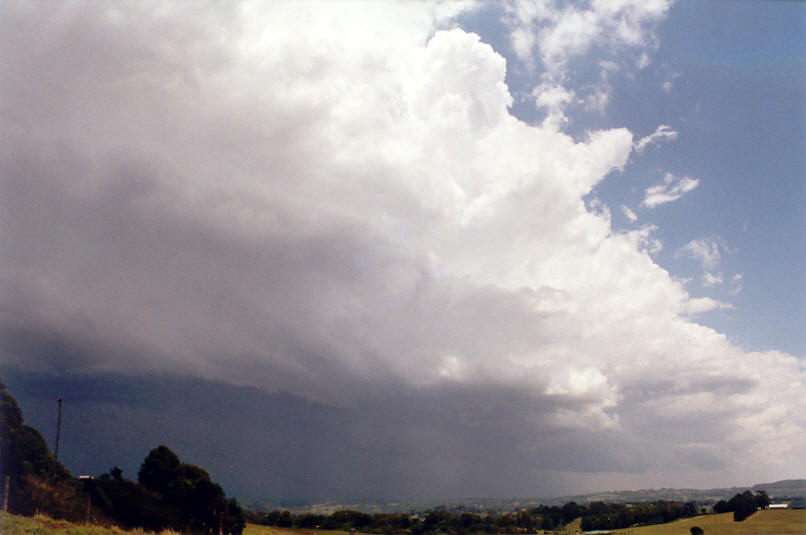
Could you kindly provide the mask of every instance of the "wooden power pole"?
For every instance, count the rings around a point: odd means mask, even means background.
[[[57,397],[58,407],[58,411],[57,428],[55,445],[54,454],[56,460],[58,461],[59,444],[60,438],[60,434],[62,414],[62,406],[63,400],[60,396],[58,399]]]

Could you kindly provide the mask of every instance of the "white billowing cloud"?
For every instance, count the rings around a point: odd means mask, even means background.
[[[635,148],[637,152],[642,152],[649,144],[656,144],[665,141],[671,141],[676,139],[678,135],[678,132],[674,131],[667,125],[660,125],[653,134],[642,138],[636,143]]]
[[[804,445],[803,366],[796,358],[774,352],[748,354],[690,316],[728,305],[691,295],[650,257],[662,247],[649,226],[627,233],[613,233],[608,209],[586,206],[584,199],[603,178],[627,165],[635,142],[627,128],[594,131],[584,140],[574,140],[552,123],[530,126],[510,116],[505,60],[475,35],[449,27],[455,3],[220,4],[209,16],[184,3],[154,13],[135,4],[70,8],[4,6],[2,47],[7,53],[0,91],[13,105],[5,108],[0,152],[3,186],[4,269],[2,329],[5,361],[85,372],[100,370],[171,370],[299,394],[349,407],[380,407],[389,426],[410,426],[405,409],[427,417],[435,409],[469,437],[493,424],[512,439],[512,456],[539,469],[579,472],[636,471],[698,474],[714,461],[701,448],[733,452],[739,462],[771,463]],[[593,3],[590,11],[560,10],[557,31],[538,35],[552,63],[585,50],[609,28],[627,45],[648,38],[642,26],[666,10],[666,2]],[[669,177],[643,201],[649,208],[675,199],[697,186],[697,179]],[[560,114],[573,89],[553,84],[535,96],[539,104]],[[61,354],[35,350],[55,340],[72,349]]]
[[[639,250],[647,253],[651,255],[658,253],[664,248],[661,240],[652,237],[652,233],[656,231],[658,227],[654,225],[645,225],[640,228],[624,233],[623,235],[628,238],[633,245]]]
[[[677,177],[668,172],[660,184],[646,188],[645,195],[642,205],[653,208],[659,205],[668,203],[679,199],[686,193],[691,191],[699,185],[699,179],[695,179],[687,176]]]
[[[636,222],[638,218],[638,217],[635,213],[635,212],[625,205],[622,205],[620,208],[622,212],[625,216],[631,222]]]

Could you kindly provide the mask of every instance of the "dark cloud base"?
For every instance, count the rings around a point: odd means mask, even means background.
[[[590,459],[591,444],[578,437],[555,437],[541,445],[540,432],[523,426],[524,432],[535,436],[519,436],[506,416],[514,399],[487,399],[486,407],[458,413],[445,400],[455,403],[462,393],[451,392],[440,399],[425,394],[421,402],[391,408],[392,402],[370,409],[354,409],[315,403],[285,392],[267,393],[257,389],[173,375],[138,376],[117,374],[96,375],[35,373],[6,367],[1,376],[23,408],[26,421],[41,431],[52,447],[55,435],[57,396],[65,399],[60,457],[75,474],[99,475],[116,465],[123,468],[125,476],[134,478],[149,448],[166,443],[184,459],[204,467],[233,494],[245,500],[271,499],[282,500],[457,498],[476,496],[539,496],[565,491],[544,469],[568,464],[567,447],[580,454],[578,459]],[[512,451],[511,444],[533,442],[534,450]],[[500,412],[500,422],[486,414],[474,415],[473,411]],[[585,461],[584,469],[602,469]]]

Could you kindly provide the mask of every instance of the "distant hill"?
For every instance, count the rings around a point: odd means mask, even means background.
[[[791,479],[768,483],[757,484],[750,487],[737,487],[706,489],[678,489],[668,488],[605,492],[580,495],[545,498],[545,505],[560,505],[569,501],[575,501],[579,503],[588,503],[593,501],[614,502],[640,502],[660,500],[693,501],[701,502],[716,501],[720,499],[728,499],[736,494],[748,489],[756,491],[765,490],[771,498],[795,497],[806,498],[806,479]]]
[[[806,492],[806,479],[789,479],[787,480],[783,480],[773,483],[765,483],[754,485],[754,489],[760,490],[765,489],[770,493],[770,488],[780,489],[782,492],[787,491]]]
[[[693,501],[702,504],[710,504],[722,499],[728,500],[735,495],[749,489],[756,491],[765,490],[774,501],[784,499],[791,502],[802,504],[806,497],[806,479],[791,479],[768,483],[757,484],[750,487],[737,487],[706,489],[678,489],[670,488],[612,491],[578,495],[530,498],[491,498],[408,501],[371,501],[287,502],[253,502],[248,505],[249,509],[267,511],[278,509],[287,509],[295,513],[310,512],[321,514],[329,514],[338,509],[351,509],[369,513],[390,512],[417,512],[434,509],[442,509],[456,513],[461,512],[508,511],[536,507],[541,504],[550,506],[561,505],[572,501],[582,504],[598,501],[614,503],[635,503],[665,500],[683,502]]]

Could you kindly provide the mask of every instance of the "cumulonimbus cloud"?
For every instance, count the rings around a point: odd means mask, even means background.
[[[613,233],[608,215],[587,209],[583,199],[604,177],[628,164],[635,140],[627,128],[601,130],[578,142],[551,126],[530,126],[510,116],[505,60],[477,36],[459,29],[437,31],[459,7],[421,3],[340,5],[254,4],[218,6],[216,15],[204,15],[187,3],[148,13],[133,5],[86,4],[80,8],[5,4],[1,47],[6,53],[0,91],[13,105],[4,110],[0,156],[3,185],[3,361],[23,366],[68,367],[78,374],[100,369],[137,371],[165,369],[303,395],[336,404],[387,407],[392,423],[401,398],[423,414],[438,405],[470,436],[494,419],[499,432],[511,432],[520,460],[570,472],[657,471],[698,473],[714,467],[712,451],[733,451],[738,462],[772,463],[804,443],[803,364],[779,352],[747,354],[716,331],[691,321],[690,314],[720,305],[695,299],[650,257],[647,235]],[[677,198],[699,183],[686,176],[649,189],[644,204],[650,208]],[[579,455],[563,456],[570,443]]]

